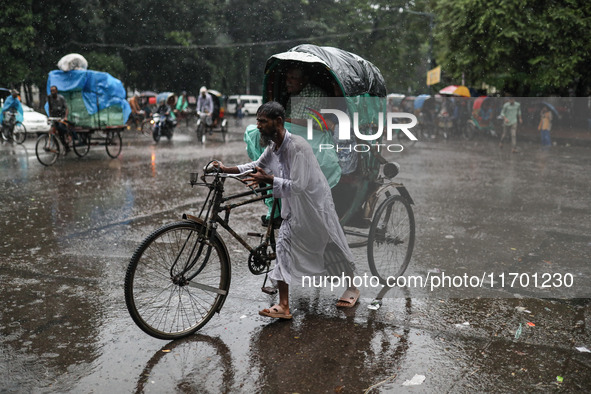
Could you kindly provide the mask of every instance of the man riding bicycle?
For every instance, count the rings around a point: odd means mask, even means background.
[[[10,120],[14,124],[10,125],[5,125],[9,127],[13,127],[16,122],[23,122],[23,110],[22,106],[18,97],[18,91],[14,89],[11,90],[11,95],[7,97],[2,108],[0,115],[0,125],[4,126],[5,120],[5,112],[9,111],[16,113],[16,117],[11,117]]]
[[[198,97],[196,109],[198,114],[202,114],[206,116],[211,116],[211,120],[212,122],[211,126],[215,127],[217,123],[217,117],[214,110],[214,105],[212,97],[207,91],[207,89],[204,85],[200,89],[199,97]]]
[[[53,122],[53,126],[55,127],[58,132],[59,137],[63,144],[66,150],[66,152],[69,151],[69,144],[66,142],[65,137],[68,133],[68,128],[65,122],[67,122],[69,110],[65,99],[62,95],[58,94],[58,90],[56,86],[50,86],[50,94],[47,99],[49,117],[60,118],[63,120],[58,122]]]

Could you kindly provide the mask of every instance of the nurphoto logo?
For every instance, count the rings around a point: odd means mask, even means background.
[[[394,134],[395,130],[404,133],[410,141],[417,141],[416,136],[409,130],[418,124],[417,117],[413,114],[401,112],[388,112],[385,117],[383,112],[378,113],[378,121],[377,128],[373,128],[370,134],[362,133],[359,126],[359,113],[354,111],[352,123],[349,117],[344,111],[336,109],[321,109],[317,111],[307,107],[310,112],[311,119],[307,119],[307,139],[312,141],[313,137],[314,122],[316,123],[319,129],[323,131],[329,129],[326,119],[322,114],[330,114],[335,115],[330,119],[336,119],[335,136],[339,141],[352,141],[349,145],[340,144],[336,146],[332,144],[319,144],[319,150],[345,150],[359,152],[368,152],[372,146],[379,151],[385,149],[390,152],[400,152],[405,148],[399,144],[375,143],[371,145],[370,141],[377,141],[381,140],[385,132],[386,141],[393,141]],[[355,143],[356,140],[365,141],[369,143]],[[352,140],[351,129],[356,138]],[[384,118],[387,122],[384,126]]]

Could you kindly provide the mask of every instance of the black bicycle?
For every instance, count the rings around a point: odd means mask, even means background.
[[[224,191],[225,180],[232,179],[245,183],[244,178],[253,173],[231,174],[219,173],[213,165],[216,160],[212,160],[205,168],[200,183],[197,173],[191,173],[190,186],[203,186],[209,189],[198,216],[184,214],[182,220],[165,225],[156,230],[143,241],[134,253],[128,266],[125,279],[125,299],[128,310],[135,323],[146,333],[160,339],[177,339],[194,333],[206,324],[223,306],[229,291],[231,279],[230,257],[226,245],[218,231],[220,225],[249,251],[248,269],[255,275],[266,274],[262,290],[272,295],[276,290],[265,286],[272,262],[276,258],[275,229],[280,223],[270,220],[264,233],[247,233],[260,239],[258,244],[252,245],[233,230],[229,223],[231,211],[236,208],[272,197],[272,186],[254,188],[250,187],[248,191],[225,196]],[[402,275],[408,265],[414,244],[414,216],[410,205],[412,201],[403,185],[393,183],[386,186],[398,189],[401,195],[391,195],[389,190],[378,189],[374,194],[383,192],[385,198],[378,206],[369,229],[365,232],[355,231],[345,228],[345,233],[357,241],[350,243],[350,247],[367,247],[368,260],[371,271],[385,285],[387,277]],[[274,199],[270,217],[274,217],[279,204]]]

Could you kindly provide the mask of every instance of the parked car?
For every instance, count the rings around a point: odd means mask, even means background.
[[[10,95],[10,89],[4,88],[0,88],[0,107],[4,104],[4,100]]]
[[[227,112],[230,114],[236,114],[237,106],[239,101],[242,105],[242,112],[244,116],[255,115],[258,109],[262,103],[262,96],[256,95],[232,95],[228,97],[227,108]]]
[[[27,133],[40,133],[49,132],[50,126],[47,116],[41,113],[34,110],[28,106],[22,103],[23,111],[23,123],[26,129]]]

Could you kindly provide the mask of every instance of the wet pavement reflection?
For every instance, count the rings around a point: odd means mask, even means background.
[[[118,159],[110,159],[101,147],[94,147],[82,160],[70,154],[48,169],[36,161],[33,137],[22,145],[0,144],[0,227],[0,367],[2,392],[265,392],[336,392],[340,393],[439,392],[589,391],[591,387],[590,285],[591,272],[590,163],[589,147],[557,146],[542,152],[536,144],[521,143],[522,151],[516,155],[499,149],[495,141],[425,141],[386,157],[402,164],[398,180],[405,184],[413,198],[417,230],[415,250],[406,275],[508,273],[572,273],[575,283],[571,288],[459,289],[439,293],[414,287],[386,289],[364,288],[359,306],[341,311],[333,306],[342,289],[292,289],[293,321],[275,322],[259,316],[257,311],[272,304],[276,299],[259,291],[264,278],[248,272],[246,250],[224,233],[232,263],[232,286],[224,308],[197,334],[183,340],[168,342],[151,338],[134,325],[125,306],[123,283],[128,262],[137,245],[154,229],[197,210],[206,191],[188,186],[189,172],[199,171],[213,157],[232,164],[248,161],[240,128],[233,125],[226,144],[215,133],[201,146],[192,131],[179,129],[171,140],[157,143],[133,131],[124,132],[122,153]],[[233,226],[238,232],[257,231],[264,206],[252,204],[232,214]],[[369,273],[365,249],[354,249],[358,274]],[[425,377],[418,386],[404,385],[416,375]],[[383,301],[376,311],[367,307],[376,297]],[[242,191],[240,184],[228,184],[231,191]]]

